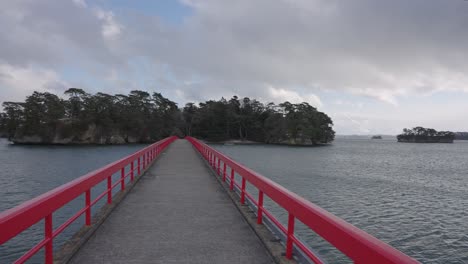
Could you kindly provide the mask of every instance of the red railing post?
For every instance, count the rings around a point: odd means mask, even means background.
[[[110,204],[112,203],[112,175],[108,177],[107,178],[107,203]]]
[[[227,181],[226,180],[226,164],[227,163],[223,162],[223,182]]]
[[[131,175],[130,173],[132,183],[134,180],[134,161],[132,160],[130,165]]]
[[[142,174],[141,173],[141,161],[139,156],[138,159],[138,163],[137,161],[138,165],[137,163],[138,167],[138,175]]]
[[[233,168],[231,166],[231,170],[230,185],[230,190],[232,191],[234,188],[234,179],[235,173]]]
[[[293,242],[294,232],[295,218],[293,214],[289,213],[288,218],[288,224],[286,248],[286,258],[288,259],[292,259],[293,251]]]
[[[260,191],[259,189],[258,198],[258,205],[257,220],[257,224],[262,224],[263,216],[263,205],[264,195],[263,191]]]
[[[146,153],[144,153],[142,157],[143,163],[143,170],[146,170]]]
[[[241,197],[240,202],[241,204],[245,204],[245,192],[246,184],[246,180],[243,176],[242,178],[241,193]]]
[[[125,168],[124,166],[121,170],[121,191],[124,191],[125,187]]]
[[[217,165],[217,174],[220,175],[220,161],[221,161],[218,156]]]
[[[44,225],[45,239],[49,240],[46,242],[45,246],[45,263],[48,264],[52,264],[53,262],[53,222],[52,214],[50,214],[45,217],[45,227]]]
[[[88,226],[92,225],[91,224],[91,191],[89,188],[85,193],[85,204],[86,208],[85,215],[85,224]]]

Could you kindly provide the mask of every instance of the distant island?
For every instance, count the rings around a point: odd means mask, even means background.
[[[382,139],[382,136],[380,135],[375,135],[370,138],[372,139]]]
[[[455,140],[468,140],[468,132],[455,132]]]
[[[455,133],[448,131],[436,131],[435,129],[429,128],[420,127],[416,127],[412,129],[403,129],[403,133],[397,136],[398,142],[415,143],[452,143],[455,138]]]
[[[156,92],[151,94],[145,91],[133,90],[128,95],[120,94],[113,95],[104,93],[90,94],[79,88],[70,88],[65,93],[65,98],[46,92],[35,92],[26,98],[25,102],[3,102],[3,110],[0,114],[0,136],[6,137],[15,144],[47,144],[64,145],[150,143],[172,135],[183,136],[191,136],[211,142],[223,142],[230,141],[298,145],[316,145],[327,144],[333,141],[335,136],[332,119],[326,114],[305,102],[296,104],[285,102],[278,104],[270,103],[264,104],[254,99],[233,97],[229,99],[211,100],[197,104],[188,102],[182,109],[176,103]]]

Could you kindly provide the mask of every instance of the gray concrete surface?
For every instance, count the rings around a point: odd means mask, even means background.
[[[272,259],[259,239],[237,209],[188,141],[176,140],[158,161],[141,179],[90,239],[72,259],[70,263],[273,263]]]

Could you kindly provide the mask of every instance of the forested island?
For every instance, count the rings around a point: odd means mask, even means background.
[[[436,131],[435,129],[429,128],[420,127],[416,127],[412,129],[403,129],[403,133],[397,136],[398,142],[417,143],[452,143],[455,138],[455,133],[448,131]]]
[[[127,95],[119,94],[113,95],[102,93],[90,94],[79,88],[69,88],[64,95],[65,99],[52,93],[35,92],[23,102],[3,102],[3,111],[0,115],[0,135],[17,144],[107,144],[150,143],[172,135],[183,136],[187,135],[218,142],[233,140],[275,144],[314,145],[331,143],[334,139],[335,133],[332,128],[333,123],[330,117],[307,103],[294,104],[287,102],[279,104],[270,103],[264,104],[254,99],[233,97],[229,99],[212,100],[197,104],[188,102],[183,108],[179,108],[176,103],[156,92],[152,94],[144,91],[133,90]]]

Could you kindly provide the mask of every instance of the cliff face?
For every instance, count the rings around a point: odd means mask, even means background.
[[[23,135],[19,133],[15,134],[11,141],[16,144],[44,144],[67,145],[79,145],[96,144],[101,145],[116,144],[139,143],[145,143],[152,142],[150,138],[146,137],[126,135],[120,131],[114,130],[109,130],[104,127],[99,127],[94,124],[89,125],[86,129],[70,129],[70,126],[66,124],[59,124],[54,128],[41,135]]]

